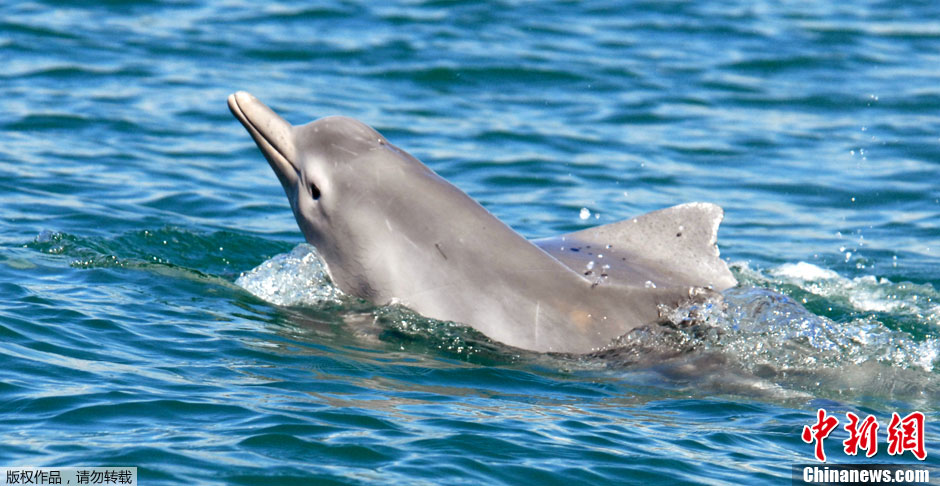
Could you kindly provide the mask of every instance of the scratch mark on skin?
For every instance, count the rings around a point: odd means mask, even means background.
[[[535,322],[534,335],[536,346],[539,342],[539,328],[540,306],[540,301],[537,300],[536,304],[535,317]]]
[[[442,285],[433,286],[412,292],[407,299],[400,299],[403,305],[407,305],[412,302],[423,296],[433,292],[438,293],[452,292],[460,286],[456,283],[450,283]]]
[[[446,255],[443,251],[439,243],[435,243],[435,246],[438,251],[445,260],[447,260],[447,256]]]
[[[338,144],[334,143],[330,145],[332,146],[332,147],[343,151],[348,153],[354,156],[358,156],[359,154],[360,153],[351,150]]]

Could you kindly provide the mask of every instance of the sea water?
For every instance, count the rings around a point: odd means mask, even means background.
[[[934,2],[501,2],[411,1],[398,3],[121,0],[102,2],[7,2],[0,4],[0,459],[0,467],[136,466],[141,484],[789,484],[792,464],[818,463],[801,433],[821,408],[841,422],[824,444],[829,463],[940,464],[940,68],[940,7]],[[236,89],[252,92],[294,124],[337,113],[361,119],[416,156],[528,238],[543,237],[616,221],[679,203],[708,200],[726,209],[718,245],[740,283],[713,307],[677,309],[663,325],[632,333],[590,356],[545,355],[508,348],[463,325],[427,320],[400,306],[376,307],[341,294],[327,279],[314,248],[304,245],[279,183],[240,124],[228,112],[224,98]],[[888,454],[887,431],[891,415],[924,412],[927,459]],[[875,458],[844,454],[846,412],[875,417],[881,425]]]

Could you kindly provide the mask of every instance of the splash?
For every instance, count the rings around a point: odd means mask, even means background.
[[[783,265],[761,273],[742,265],[733,266],[741,285],[726,291],[721,296],[662,311],[664,323],[636,328],[592,355],[611,369],[626,376],[652,372],[663,383],[689,390],[704,390],[799,401],[814,397],[857,400],[903,400],[917,406],[933,407],[940,395],[940,333],[937,328],[937,291],[929,284],[898,283],[872,277],[846,278],[830,270],[806,263]],[[809,309],[807,303],[814,305],[817,310]]]
[[[870,276],[848,279],[831,270],[802,262],[782,265],[763,273],[739,264],[734,269],[744,284],[725,292],[722,301],[707,301],[666,311],[664,315],[672,330],[645,330],[629,333],[615,340],[607,349],[633,349],[636,355],[675,355],[695,350],[716,351],[733,356],[746,368],[755,372],[770,366],[779,373],[841,367],[876,361],[900,369],[914,368],[929,372],[940,370],[940,339],[937,335],[940,313],[938,292],[929,285],[892,282]],[[325,265],[314,247],[302,243],[288,253],[275,256],[237,279],[236,284],[260,298],[278,305],[319,307],[325,304],[343,304],[343,293],[329,281]],[[374,311],[375,316],[401,331],[424,319],[391,307]],[[855,312],[842,320],[813,313],[805,305],[811,301],[823,306],[840,305]],[[917,322],[919,327],[912,332],[879,320],[878,315],[886,312],[896,320]]]
[[[460,360],[479,364],[502,365],[516,362],[519,351],[491,340],[471,327],[457,323],[426,318],[397,303],[376,307],[342,293],[329,279],[324,262],[314,247],[307,244],[300,244],[289,253],[276,255],[255,268],[242,274],[234,283],[257,297],[276,305],[317,308],[336,315],[345,323],[347,333],[359,340],[356,345],[387,346],[389,351],[406,351],[419,353],[431,351]]]
[[[713,306],[703,312],[700,306],[690,309],[679,309],[667,316],[672,323],[681,323],[691,311],[697,313],[695,320],[714,329],[700,345],[737,356],[752,369],[769,364],[779,371],[833,368],[876,362],[900,369],[912,368],[930,372],[940,370],[940,338],[937,333],[938,315],[938,293],[932,286],[894,282],[869,276],[850,279],[809,263],[802,262],[795,264],[786,264],[769,270],[766,275],[739,264],[735,269],[745,284],[724,293],[724,306]],[[812,303],[829,311],[836,307],[848,310],[832,316],[818,315],[807,309],[805,304]]]
[[[826,270],[805,262],[794,264],[786,264],[769,271],[772,276],[786,284],[796,285],[804,291],[830,300],[859,312],[891,313],[897,318],[907,318],[926,325],[935,329],[940,327],[940,293],[930,285],[919,285],[906,282],[896,283],[884,278],[865,276],[851,279],[842,277],[830,270]]]
[[[339,304],[344,294],[329,280],[325,265],[314,247],[307,244],[300,244],[289,253],[276,255],[252,270],[242,273],[235,283],[257,297],[277,305],[288,306],[319,306],[330,303]]]
[[[733,266],[742,285],[724,292],[722,296],[663,311],[665,325],[644,326],[620,337],[604,349],[585,357],[557,357],[554,367],[596,366],[598,362],[615,371],[658,369],[665,378],[737,393],[765,392],[781,396],[868,394],[880,396],[931,397],[940,392],[940,334],[937,330],[937,293],[932,286],[902,283],[868,277],[850,279],[808,263],[787,264],[762,272],[740,265]],[[303,243],[287,254],[278,255],[239,277],[235,283],[258,297],[278,305],[320,307],[333,303],[351,328],[367,327],[380,341],[401,351],[441,353],[461,360],[493,364],[507,364],[520,359],[519,351],[492,341],[465,325],[428,319],[398,305],[359,309],[330,282],[322,261],[314,248]],[[807,307],[807,302],[822,306],[841,306],[851,311],[836,315],[819,315]],[[522,353],[537,362],[535,353]],[[896,321],[884,320],[885,311]]]
[[[747,361],[752,368],[763,365],[773,365],[778,371],[824,369],[833,369],[875,361],[899,369],[918,368],[931,373],[937,369],[940,352],[940,341],[935,337],[918,339],[906,332],[890,328],[872,315],[841,322],[814,314],[793,299],[769,289],[756,288],[735,289],[726,293],[727,315],[713,321],[722,332],[720,340],[712,344]]]

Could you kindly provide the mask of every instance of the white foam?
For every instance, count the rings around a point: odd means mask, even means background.
[[[798,279],[806,281],[814,281],[840,278],[836,272],[816,266],[812,264],[804,262],[800,262],[796,264],[784,264],[776,268],[771,270],[771,274],[781,277],[793,279]]]
[[[805,262],[795,264],[785,264],[764,272],[755,271],[742,264],[733,265],[751,289],[744,287],[725,292],[731,318],[717,321],[731,332],[726,337],[726,344],[753,358],[767,350],[792,348],[787,354],[771,353],[764,357],[783,369],[798,363],[811,368],[877,361],[901,368],[918,368],[930,372],[940,367],[940,340],[935,336],[940,320],[940,293],[929,284],[897,283],[873,276],[846,278],[833,271]],[[838,321],[809,312],[796,301],[769,289],[777,289],[798,298],[803,293],[802,302],[807,303],[814,296],[852,310],[855,317],[845,315],[852,320]],[[916,337],[882,321],[885,313],[890,320],[923,327],[924,336]],[[810,346],[803,349],[801,342]]]
[[[782,279],[783,283],[795,285],[807,292],[836,301],[847,303],[855,310],[861,312],[873,312],[896,313],[919,319],[930,325],[940,325],[940,293],[930,285],[921,285],[904,282],[896,283],[884,278],[869,276],[846,278],[831,270],[822,268],[807,262],[800,262],[796,264],[785,264],[767,271],[769,275]]]

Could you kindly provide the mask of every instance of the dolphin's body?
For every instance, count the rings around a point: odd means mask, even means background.
[[[658,320],[662,306],[675,307],[692,296],[732,287],[737,283],[718,254],[716,235],[723,211],[713,204],[691,203],[653,212],[636,218],[531,243],[501,222],[475,201],[365,124],[346,117],[327,117],[302,126],[292,126],[249,93],[238,92],[228,97],[229,109],[248,130],[283,185],[300,228],[325,261],[331,280],[343,291],[380,305],[398,302],[430,318],[466,323],[499,342],[529,350],[580,353],[599,349],[634,328]]]

